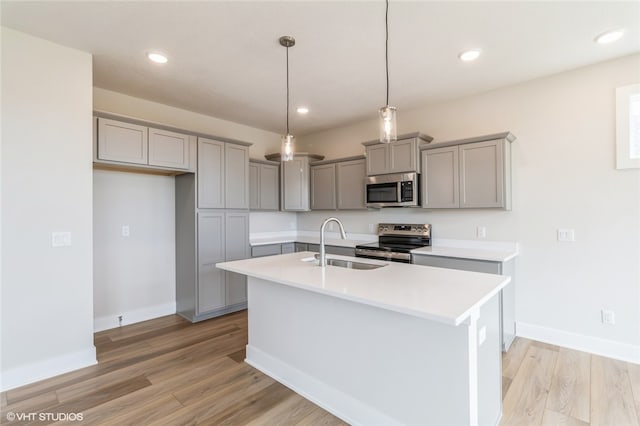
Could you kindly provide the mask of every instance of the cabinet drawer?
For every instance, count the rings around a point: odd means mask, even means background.
[[[270,245],[253,246],[251,249],[251,257],[261,257],[266,256],[277,255],[281,254],[281,244],[268,244]]]
[[[283,254],[294,253],[295,251],[295,244],[293,243],[285,243],[281,245],[281,253]]]
[[[308,245],[305,243],[300,243],[296,242],[295,245],[295,252],[299,252],[308,251]]]
[[[435,256],[412,255],[412,263],[420,265],[439,267],[443,268],[463,270],[467,271],[488,273],[497,274],[501,274],[501,263],[481,260],[465,259],[454,258]]]

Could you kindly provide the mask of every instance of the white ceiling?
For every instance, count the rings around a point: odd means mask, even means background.
[[[285,50],[277,41],[281,35],[293,35],[298,43],[290,49],[291,106],[306,105],[312,110],[306,117],[292,113],[292,133],[301,135],[377,116],[377,109],[385,104],[384,45],[384,1],[289,1],[111,2],[1,1],[2,25],[94,54],[94,85],[103,88],[280,133],[285,128]],[[389,13],[390,103],[401,111],[477,93],[640,51],[640,1],[615,2],[571,1],[565,2],[407,1],[391,0]],[[625,28],[625,37],[612,45],[598,45],[592,41],[596,35],[615,28]],[[475,63],[462,63],[456,56],[467,48],[482,48],[483,55]],[[166,52],[170,63],[160,66],[148,62],[144,52],[155,49]]]

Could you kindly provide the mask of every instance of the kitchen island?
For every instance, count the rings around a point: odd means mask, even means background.
[[[249,334],[246,362],[349,423],[367,425],[415,424],[476,425],[497,424],[501,415],[501,363],[499,329],[499,293],[510,281],[509,277],[496,275],[337,256],[330,257],[382,265],[379,269],[360,270],[331,266],[320,268],[315,262],[311,251],[220,263],[219,268],[248,276],[248,302]]]

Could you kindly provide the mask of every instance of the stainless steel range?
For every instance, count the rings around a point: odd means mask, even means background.
[[[384,260],[407,263],[411,263],[411,250],[431,245],[431,224],[392,224],[384,223],[378,225],[378,242],[360,245],[356,245],[356,257],[359,257]]]

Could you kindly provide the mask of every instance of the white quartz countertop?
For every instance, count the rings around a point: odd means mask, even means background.
[[[292,231],[290,232],[252,234],[250,237],[250,246],[256,246],[296,242],[312,244],[319,244],[319,232],[305,231]],[[338,232],[325,232],[325,244],[328,245],[344,247],[355,247],[356,245],[374,242],[378,240],[377,235],[371,234],[357,234],[347,233],[347,239],[341,239]]]
[[[358,262],[384,264],[382,268],[367,270],[357,270],[333,266],[319,267],[315,261],[303,261],[314,256],[313,252],[302,252],[289,254],[218,263],[218,268],[338,298],[382,308],[455,326],[459,325],[510,282],[511,278],[506,276],[391,262],[386,262],[332,255],[327,257],[353,260]]]

